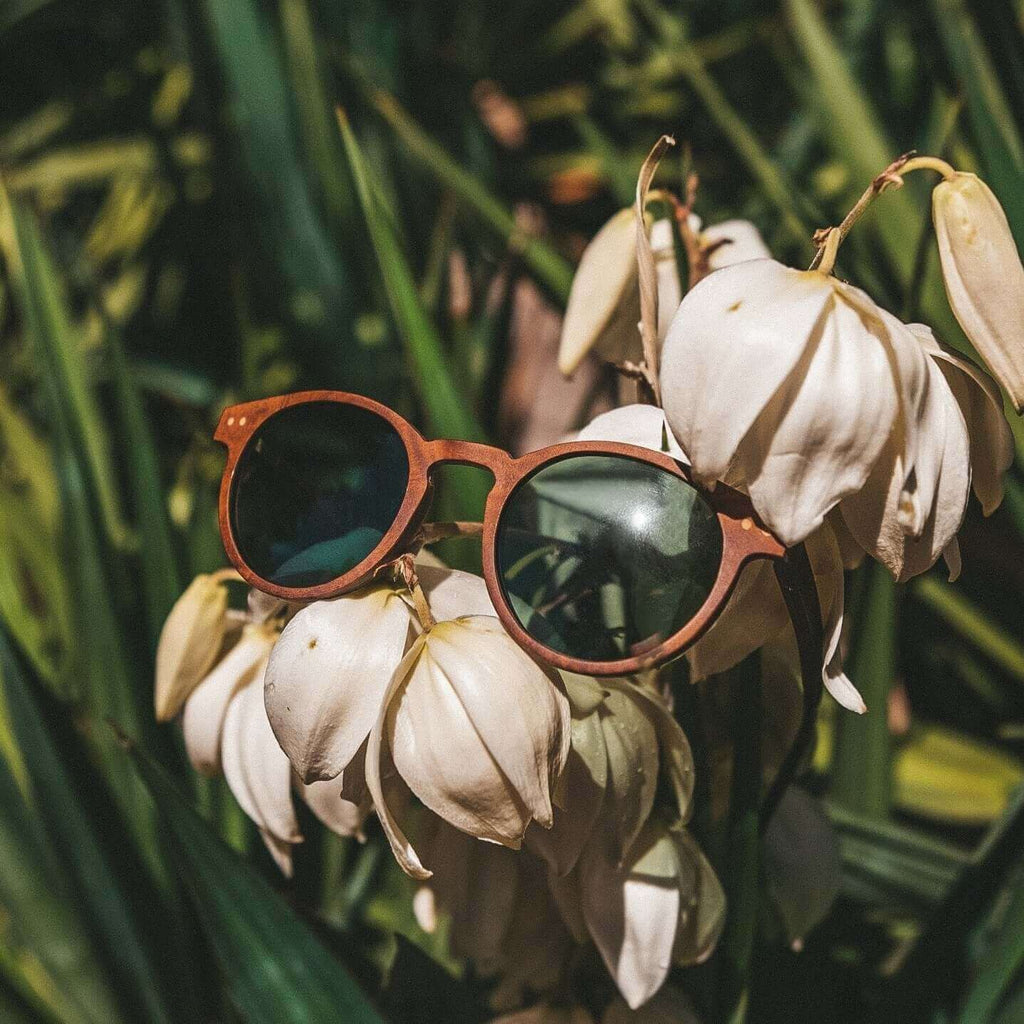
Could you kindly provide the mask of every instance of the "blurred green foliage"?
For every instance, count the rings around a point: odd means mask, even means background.
[[[0,1011],[3,1020],[75,1022],[245,1020],[380,1020],[363,991],[400,1022],[408,1009],[402,985],[414,985],[438,1006],[434,1019],[474,1020],[480,992],[412,921],[407,888],[374,836],[363,850],[330,835],[307,841],[286,896],[226,788],[187,772],[176,733],[151,719],[152,654],[162,619],[188,577],[222,563],[215,513],[221,458],[209,434],[224,404],[304,386],[345,388],[385,399],[432,434],[511,441],[504,414],[514,282],[532,278],[547,304],[562,305],[581,244],[630,197],[641,157],[666,129],[684,143],[662,166],[662,183],[680,189],[687,169],[700,173],[697,210],[706,223],[737,216],[754,219],[779,257],[806,263],[813,228],[837,222],[868,181],[903,150],[920,149],[982,174],[1003,202],[1020,245],[1024,244],[1024,7],[1008,0],[880,0],[749,2],[410,0],[9,0],[0,7],[0,746]],[[830,796],[845,863],[841,901],[798,956],[765,937],[744,971],[750,1021],[1017,1021],[1024,1010],[1024,870],[1020,760],[1024,728],[1024,426],[1011,415],[1019,452],[1003,508],[985,522],[973,505],[961,539],[966,572],[954,588],[936,570],[898,594],[878,570],[860,569],[849,588],[853,672],[875,713],[861,720],[824,710],[813,784]],[[900,316],[925,318],[949,344],[968,348],[944,301],[927,211],[927,181],[879,200],[843,248],[839,270]],[[525,139],[507,146],[481,113],[479,82],[494,82],[526,124]],[[473,477],[444,477],[437,504],[445,518],[478,516],[484,491]],[[457,302],[448,261],[458,251],[468,267],[469,304]]]

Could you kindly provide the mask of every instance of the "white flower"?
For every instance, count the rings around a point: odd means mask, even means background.
[[[924,353],[908,329],[879,309],[865,293],[817,271],[799,272],[771,260],[751,260],[714,272],[689,292],[681,304],[665,342],[661,375],[664,404],[669,425],[689,457],[697,480],[712,486],[721,479],[745,489],[766,525],[787,545],[799,543],[818,527],[834,504],[863,488],[892,431],[901,433],[902,467],[909,476],[900,498],[909,525],[918,533],[921,527],[910,477],[918,450],[918,408],[929,377]]]
[[[489,1000],[495,1008],[520,1004],[527,990],[535,995],[555,989],[574,946],[548,890],[542,863],[523,851],[515,852],[498,845],[478,841],[432,816],[422,845],[427,860],[436,867],[434,874],[417,889],[412,906],[418,923],[427,933],[435,933],[442,912],[449,916],[449,945],[455,955],[469,959],[481,975],[501,977]]]
[[[328,601],[315,602],[300,610],[286,626],[270,660],[265,687],[266,708],[273,730],[299,776],[306,782],[334,778],[351,762],[378,718],[391,677],[419,628],[406,590],[382,584]],[[438,619],[467,614],[494,614],[483,580],[470,574],[418,565],[419,580]]]
[[[630,1009],[644,1005],[661,987],[673,963],[685,965],[701,962],[712,953],[724,923],[725,897],[714,871],[687,830],[650,820],[624,864],[618,865],[602,836],[596,834],[584,851],[575,870],[564,878],[551,878],[551,887],[568,926],[579,940],[590,934]]]
[[[531,820],[549,828],[552,822],[551,788],[566,763],[570,738],[570,709],[558,678],[539,666],[507,635],[496,617],[469,616],[440,622],[417,637],[391,679],[366,751],[366,779],[379,817],[401,867],[416,879],[430,876],[387,804],[382,783],[385,757],[422,803],[455,827],[478,837],[517,849]]]
[[[157,721],[168,721],[178,713],[189,695],[208,672],[221,649],[227,630],[227,588],[222,579],[215,575],[199,574],[175,603],[165,622],[160,636],[156,654],[154,701]]]
[[[572,712],[572,742],[566,768],[555,794],[554,826],[547,832],[533,826],[527,834],[528,847],[544,858],[556,876],[566,875],[576,864],[581,852],[596,831],[605,837],[611,855],[618,864],[625,860],[652,812],[660,773],[666,779],[675,798],[677,819],[684,822],[689,816],[694,782],[692,753],[684,732],[658,697],[645,687],[630,681],[612,679],[596,680],[564,672],[563,677]]]
[[[639,331],[640,307],[635,211],[630,207],[617,212],[597,233],[585,250],[575,274],[564,317],[558,360],[559,370],[566,375],[572,374],[591,350],[604,360],[613,362],[638,361],[643,353]],[[654,254],[659,296],[659,337],[663,338],[681,295],[670,224],[667,220],[658,220],[648,230]]]
[[[258,827],[265,844],[284,874],[291,875],[291,846],[302,841],[292,803],[293,774],[287,758],[279,746],[268,721],[263,700],[264,675],[271,650],[278,635],[272,627],[262,624],[246,625],[239,641],[195,688],[186,702],[182,721],[186,750],[195,770],[210,776],[223,770],[227,782],[238,803]],[[329,828],[342,835],[358,835],[369,807],[341,799],[341,783],[318,783],[307,787],[296,781],[297,789],[320,820]]]
[[[781,631],[793,629],[770,561],[757,559],[743,569],[733,593],[708,632],[687,651],[687,656],[695,681],[730,668]],[[839,641],[843,619],[843,564],[829,526],[824,526],[808,539],[808,551],[816,581],[824,628],[823,681],[835,698],[846,707],[859,712],[866,710],[861,697],[843,672]],[[689,461],[668,425],[663,411],[649,405],[628,405],[598,416],[579,433],[578,440],[618,441],[667,452],[683,463]]]
[[[1008,393],[1018,414],[1024,407],[1024,271],[1003,209],[989,187],[974,174],[959,172],[939,183],[932,193],[932,209],[945,287],[953,311],[965,333]]]

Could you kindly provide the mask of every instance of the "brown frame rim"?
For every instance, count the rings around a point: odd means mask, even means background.
[[[229,450],[218,501],[219,524],[226,553],[245,581],[261,591],[292,601],[305,602],[336,597],[366,582],[376,568],[398,555],[427,516],[431,489],[430,474],[435,467],[450,462],[487,469],[495,477],[485,505],[482,552],[485,585],[500,622],[509,634],[534,657],[557,668],[586,675],[617,676],[633,674],[676,657],[706,632],[726,603],[744,564],[756,557],[781,558],[787,549],[762,525],[746,496],[720,483],[712,492],[696,485],[687,468],[667,454],[620,442],[583,441],[557,444],[515,458],[497,447],[475,442],[425,439],[409,422],[389,408],[364,396],[338,391],[319,390],[301,392],[229,406],[222,414],[213,436]],[[548,648],[529,635],[516,619],[496,570],[497,526],[508,498],[525,478],[545,464],[576,454],[603,454],[630,458],[665,469],[695,487],[715,512],[722,532],[722,554],[717,577],[705,602],[684,627],[645,654],[608,662],[574,658]],[[349,572],[326,583],[304,588],[282,587],[260,577],[246,563],[237,546],[230,521],[230,497],[239,458],[259,427],[275,414],[293,405],[333,402],[358,406],[383,417],[396,431],[404,443],[410,467],[406,495],[393,524],[373,551]]]

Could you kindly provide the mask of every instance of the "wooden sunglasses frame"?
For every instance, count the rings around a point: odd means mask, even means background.
[[[802,546],[788,550],[762,526],[746,496],[722,484],[700,494],[716,514],[722,535],[722,555],[717,577],[703,605],[680,630],[643,654],[614,661],[588,661],[552,650],[532,638],[516,619],[496,569],[497,530],[505,504],[521,482],[541,466],[578,454],[616,455],[656,466],[696,487],[687,468],[667,454],[619,442],[572,442],[548,447],[517,458],[494,446],[455,440],[426,440],[406,419],[372,399],[346,392],[319,390],[290,394],[232,406],[224,410],[213,437],[229,450],[219,496],[219,522],[226,554],[245,580],[259,590],[290,601],[305,602],[336,597],[367,582],[377,568],[406,551],[428,513],[432,493],[431,472],[442,464],[459,464],[485,468],[495,480],[486,502],[482,541],[483,573],[488,593],[503,627],[531,655],[560,669],[593,676],[626,676],[664,663],[681,654],[707,631],[726,603],[742,567],[753,558],[772,558],[791,615],[819,638],[817,649],[798,634],[805,670],[813,659],[820,665],[820,615],[813,578]],[[301,588],[283,587],[262,578],[248,566],[234,538],[230,505],[235,472],[241,456],[258,429],[274,414],[296,405],[324,402],[347,404],[372,412],[391,424],[404,443],[409,465],[406,494],[394,521],[375,549],[352,570],[327,583]]]

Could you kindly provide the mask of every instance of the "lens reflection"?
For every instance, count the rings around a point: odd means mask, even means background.
[[[661,468],[620,455],[575,455],[543,466],[521,484],[506,503],[499,525],[496,550],[498,570],[514,614],[529,634],[552,650],[585,660],[611,661],[638,656],[660,645],[686,624],[707,599],[717,576],[722,550],[722,533],[715,513],[689,483]]]
[[[360,407],[333,402],[316,402],[287,407],[266,420],[253,436],[239,460],[232,485],[230,510],[235,541],[246,563],[263,579],[289,588],[308,587],[331,581],[355,567],[375,549],[394,521],[405,496],[408,474],[408,458],[402,438],[386,419]]]

